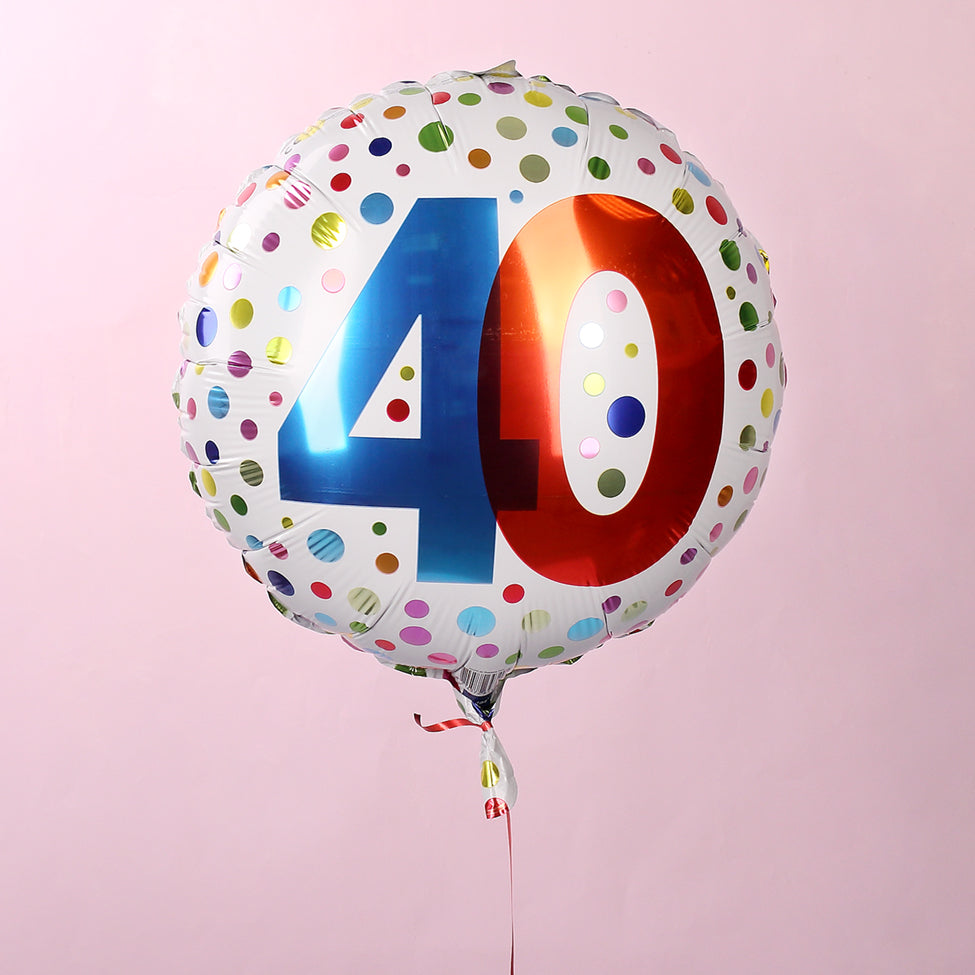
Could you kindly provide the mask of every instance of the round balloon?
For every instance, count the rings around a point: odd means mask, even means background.
[[[246,180],[203,251],[181,314],[183,363],[174,389],[193,489],[281,614],[410,672],[450,677],[470,698],[489,700],[511,672],[572,661],[609,638],[640,631],[686,593],[745,520],[763,482],[786,379],[764,253],[745,229],[720,183],[655,120],[600,93],[580,95],[543,77],[523,78],[511,63],[483,73],[448,72],[426,83],[400,82],[325,114]]]

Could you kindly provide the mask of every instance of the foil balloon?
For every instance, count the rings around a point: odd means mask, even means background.
[[[207,512],[283,615],[312,630],[334,635],[400,671],[447,678],[476,706],[472,718],[490,717],[503,681],[512,674],[572,661],[610,638],[641,631],[685,594],[745,521],[764,479],[786,380],[765,258],[718,181],[654,119],[598,93],[580,95],[543,77],[523,78],[511,63],[483,73],[443,73],[425,85],[402,81],[323,115],[244,182],[201,254],[181,316],[183,362],[174,389],[191,481]]]

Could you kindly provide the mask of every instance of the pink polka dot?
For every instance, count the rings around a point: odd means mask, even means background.
[[[681,588],[682,584],[682,580],[676,580],[669,585],[665,591],[665,596],[669,597],[675,594]]]
[[[386,651],[392,651],[396,649],[396,645],[390,641],[382,639],[378,639],[374,642],[377,648]]]
[[[300,154],[292,154],[285,162],[283,167],[284,171],[291,173],[300,161]]]
[[[243,189],[237,198],[237,204],[242,205],[252,196],[256,188],[256,183],[251,183]]]
[[[278,406],[282,404],[283,398],[281,393],[276,391],[272,391],[269,395],[268,399],[270,404],[273,406]]]
[[[647,175],[652,175],[655,171],[655,166],[652,161],[642,156],[637,162],[638,167],[640,171]]]
[[[706,207],[709,214],[718,224],[723,225],[727,224],[728,219],[726,211],[720,202],[714,196],[708,196],[706,200]]]
[[[322,276],[322,285],[325,290],[330,293],[337,293],[341,291],[345,285],[346,281],[344,273],[338,269],[333,268],[326,270]]]
[[[186,406],[186,410],[187,414],[191,419],[195,418],[197,411],[197,405],[194,399],[192,397],[187,400]]]
[[[622,312],[627,306],[627,298],[623,291],[617,290],[613,290],[608,293],[606,301],[610,310],[614,312]]]
[[[753,490],[757,482],[759,475],[759,470],[757,467],[753,467],[747,474],[743,483],[743,491],[747,494]]]
[[[187,442],[184,448],[187,455],[192,462],[197,465],[200,465],[200,460],[195,450],[191,444]]]
[[[234,290],[240,283],[242,275],[242,271],[239,264],[233,262],[226,270],[223,276],[223,284],[226,290]]]
[[[715,542],[719,538],[723,531],[723,523],[716,523],[712,528],[709,535],[710,542]]]
[[[256,423],[251,419],[244,419],[240,425],[240,432],[244,439],[249,440],[254,440],[258,434],[258,428]]]
[[[348,145],[343,144],[339,144],[332,147],[329,151],[328,156],[331,161],[340,161],[348,155],[349,151]]]
[[[478,646],[475,651],[477,655],[483,658],[491,658],[495,656],[499,653],[499,648],[493,644],[483,644],[485,645]]]
[[[409,601],[404,608],[407,615],[414,619],[420,619],[426,617],[429,612],[429,606],[425,601],[417,599]]]
[[[272,555],[280,560],[288,559],[288,550],[281,542],[272,542],[268,547],[268,549]]]
[[[430,632],[423,627],[415,626],[409,626],[402,629],[399,634],[400,638],[406,643],[412,646],[423,646],[428,645],[432,638]]]
[[[593,458],[598,455],[600,448],[599,442],[594,438],[590,437],[585,439],[580,443],[579,450],[582,457],[589,459]]]
[[[450,93],[443,91],[433,92],[431,97],[434,105],[440,105],[450,100]]]
[[[400,164],[396,166],[395,171],[398,176],[404,177],[408,175],[411,171],[409,165],[405,164]]]
[[[457,663],[457,658],[451,654],[443,653],[433,653],[428,655],[427,659],[432,663],[442,665],[452,665]]]
[[[766,348],[766,363],[770,368],[774,366],[776,357],[774,345],[770,342]]]

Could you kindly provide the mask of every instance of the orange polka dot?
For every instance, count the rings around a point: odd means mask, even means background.
[[[402,117],[406,111],[403,106],[395,105],[386,109],[383,113],[384,117],[388,119],[397,119]]]
[[[376,566],[379,571],[385,574],[391,574],[397,571],[399,567],[399,561],[397,557],[391,553],[382,553],[376,559]]]
[[[199,282],[200,286],[206,286],[212,277],[218,262],[218,256],[217,252],[212,252],[203,260],[199,274]]]
[[[483,169],[490,165],[491,159],[490,153],[483,149],[477,148],[470,151],[468,155],[468,160],[473,167],[479,169]]]
[[[287,180],[289,175],[286,171],[278,171],[269,178],[266,182],[266,188],[271,189],[278,186]]]

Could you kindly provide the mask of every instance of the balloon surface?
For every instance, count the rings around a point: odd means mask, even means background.
[[[608,639],[642,630],[684,594],[742,525],[763,483],[786,380],[765,256],[743,227],[722,186],[652,118],[598,93],[580,95],[543,77],[523,78],[510,63],[481,74],[448,72],[423,85],[403,81],[328,113],[285,144],[276,161],[249,176],[203,251],[181,314],[183,363],[174,388],[192,486],[280,613],[313,630],[334,634],[400,670],[450,677],[469,697],[489,697],[512,671],[571,661]]]

